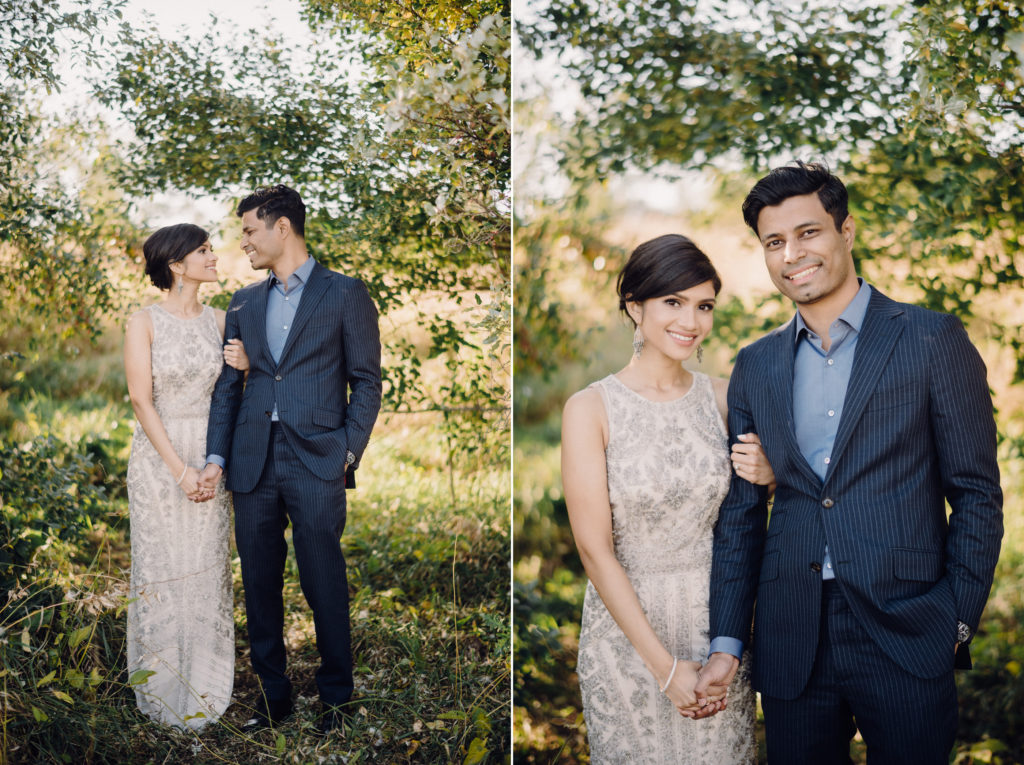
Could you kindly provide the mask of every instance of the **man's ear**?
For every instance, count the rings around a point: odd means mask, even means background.
[[[856,225],[852,215],[848,215],[841,226],[840,231],[849,249],[852,251],[854,243],[856,230]]]

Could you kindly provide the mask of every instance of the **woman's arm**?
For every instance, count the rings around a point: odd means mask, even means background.
[[[586,572],[608,610],[641,658],[661,689],[672,674],[674,657],[662,644],[652,629],[625,571],[615,556],[612,531],[612,516],[608,494],[605,449],[607,442],[607,426],[603,402],[597,390],[583,390],[569,399],[563,412],[561,458],[563,484],[573,535]],[[694,686],[700,663],[680,660],[666,694],[681,711],[695,706]]]
[[[171,474],[190,498],[197,493],[198,470],[192,466],[187,466],[175,451],[153,402],[151,355],[151,348],[153,335],[151,319],[146,311],[138,311],[129,318],[126,329],[124,348],[124,360],[129,397],[138,421]]]
[[[746,433],[737,435],[738,443],[733,443],[731,449],[731,459],[733,468],[738,475],[753,484],[768,486],[768,497],[773,496],[776,486],[775,475],[761,445],[759,436],[755,433]],[[728,412],[727,397],[728,381],[720,378],[711,378],[717,406],[724,422],[728,423]]]

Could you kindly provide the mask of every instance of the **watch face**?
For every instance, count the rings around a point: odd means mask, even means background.
[[[970,639],[972,633],[968,625],[962,622],[958,622],[958,642],[963,643]]]

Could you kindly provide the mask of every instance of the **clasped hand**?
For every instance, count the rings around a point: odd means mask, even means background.
[[[221,468],[213,463],[208,463],[201,472],[189,467],[189,473],[183,483],[183,487],[188,498],[192,501],[198,503],[209,501],[215,494],[218,481],[222,472]],[[194,471],[194,479],[187,488],[185,482],[193,478]]]
[[[728,654],[714,653],[703,667],[698,662],[680,660],[671,681],[664,691],[683,716],[693,719],[702,719],[713,715],[726,708],[728,687],[734,676],[740,662]]]

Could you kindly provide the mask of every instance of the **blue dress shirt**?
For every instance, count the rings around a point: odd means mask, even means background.
[[[798,310],[796,318],[793,401],[795,435],[802,455],[823,482],[829,466],[853,365],[857,340],[870,302],[871,287],[859,278],[860,287],[854,298],[829,328],[830,346],[828,351],[824,351],[822,338],[809,329]],[[712,640],[709,653],[724,652],[740,658],[744,642],[730,637],[718,636]],[[826,580],[835,578],[827,544],[823,552],[822,578]]]
[[[267,344],[274,362],[279,362],[288,337],[289,331],[300,303],[303,290],[315,265],[315,259],[308,256],[306,261],[289,276],[287,283],[283,283],[272,270],[267,278],[266,331]],[[220,455],[211,454],[207,458],[207,462],[216,464],[223,469],[226,464],[225,458]],[[272,421],[279,421],[277,406],[275,401],[271,417]],[[247,349],[247,353],[252,353],[252,349]]]

